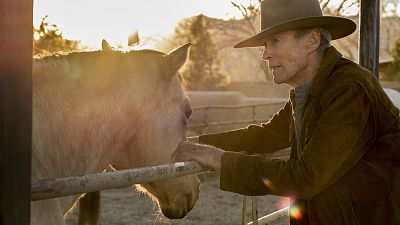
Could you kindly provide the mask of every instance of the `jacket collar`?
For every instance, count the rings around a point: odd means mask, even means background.
[[[319,91],[321,91],[325,83],[329,77],[331,73],[331,72],[338,61],[342,58],[342,54],[336,50],[333,46],[330,46],[326,51],[325,55],[322,60],[320,66],[314,79],[309,94],[314,96],[318,94]]]

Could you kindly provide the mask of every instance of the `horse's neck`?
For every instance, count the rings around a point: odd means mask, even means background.
[[[117,105],[118,98],[113,102],[85,101],[85,96],[79,99],[75,97],[70,98],[68,93],[62,93],[65,89],[54,87],[47,87],[43,86],[34,88],[33,125],[33,139],[34,151],[33,156],[38,163],[33,162],[33,168],[38,167],[43,167],[37,171],[43,173],[35,175],[40,177],[53,176],[63,176],[78,175],[102,171],[108,164],[113,162],[114,158],[122,144],[126,142],[127,137],[131,131],[132,124],[127,124],[122,115],[129,116],[129,112],[121,113],[121,111],[129,107],[121,107]]]

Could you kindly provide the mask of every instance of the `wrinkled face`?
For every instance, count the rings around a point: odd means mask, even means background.
[[[268,61],[268,65],[272,72],[273,78],[275,83],[279,84],[284,83],[294,86],[301,77],[304,76],[304,71],[307,66],[308,62],[307,53],[308,55],[307,46],[307,39],[303,37],[299,38],[295,38],[296,31],[290,30],[273,35],[265,39],[265,47],[264,51],[262,55],[262,59]]]

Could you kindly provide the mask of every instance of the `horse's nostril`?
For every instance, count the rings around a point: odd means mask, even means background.
[[[165,214],[163,215],[170,219],[181,219],[185,217],[187,213],[186,210],[179,210],[171,208],[164,208],[166,209],[162,209],[162,213]]]

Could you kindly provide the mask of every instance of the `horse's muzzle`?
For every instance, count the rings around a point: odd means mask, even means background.
[[[186,215],[193,207],[198,198],[198,195],[194,196],[191,194],[185,194],[186,202],[179,207],[174,207],[170,206],[166,207],[165,208],[161,207],[161,210],[164,215],[165,216],[170,219],[181,219],[185,217]]]
[[[181,219],[185,217],[187,213],[187,210],[182,208],[179,209],[175,208],[165,208],[167,209],[162,209],[162,213],[165,214],[163,215],[169,219]]]

